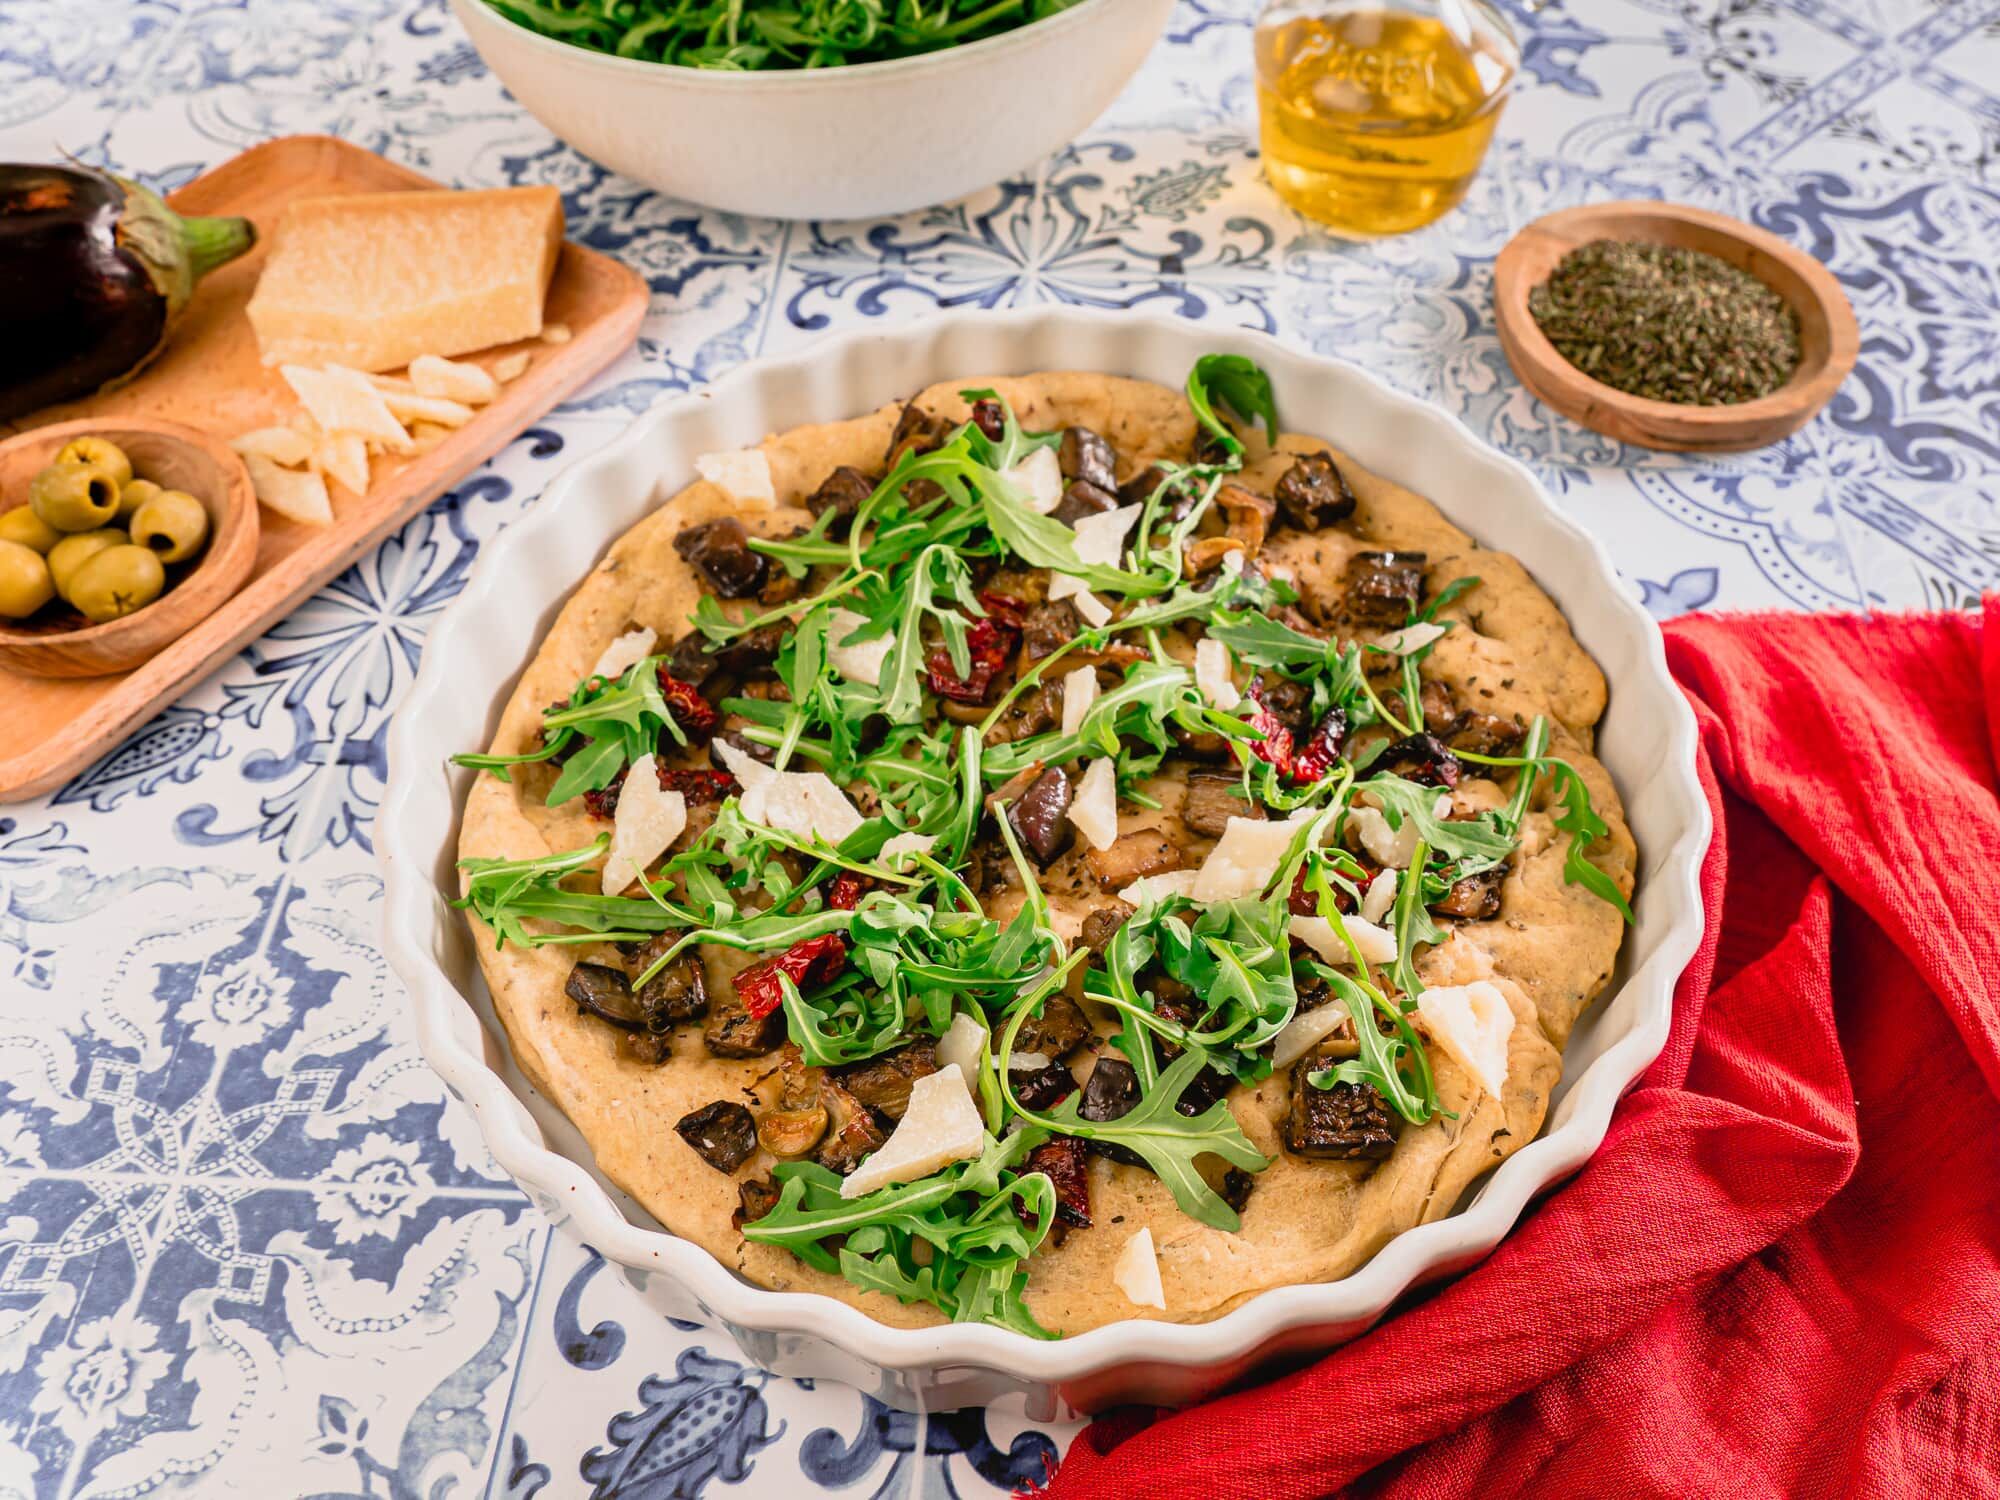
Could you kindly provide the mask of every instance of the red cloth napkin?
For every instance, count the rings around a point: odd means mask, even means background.
[[[1696,709],[1717,836],[1703,874],[1708,933],[1680,985],[1667,1049],[1619,1108],[1600,1153],[1568,1184],[1542,1202],[1483,1265],[1307,1370],[1170,1417],[1120,1412],[1081,1433],[1051,1486],[1051,1500],[1218,1496],[1273,1500],[1348,1492],[1392,1496],[2000,1496],[2000,779],[2000,597],[1978,616],[1686,618],[1667,627],[1669,662]]]

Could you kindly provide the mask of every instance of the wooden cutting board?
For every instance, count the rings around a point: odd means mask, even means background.
[[[468,358],[490,365],[515,348],[531,352],[532,364],[472,420],[426,454],[376,458],[365,496],[331,485],[335,520],[329,527],[307,527],[264,510],[257,559],[246,584],[207,619],[139,668],[117,676],[57,681],[0,673],[0,803],[56,789],[219,666],[586,382],[634,342],[647,304],[647,287],[635,272],[604,255],[565,243],[549,291],[545,323],[570,329],[568,342],[503,346]],[[254,147],[186,185],[168,200],[183,215],[247,215],[265,244],[205,279],[168,349],[130,385],[108,394],[44,409],[0,434],[76,418],[151,417],[175,421],[224,437],[288,421],[300,408],[277,372],[262,365],[245,310],[279,215],[294,198],[438,187],[423,175],[332,137],[297,136]]]

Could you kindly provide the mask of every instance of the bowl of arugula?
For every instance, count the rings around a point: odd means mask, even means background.
[[[1174,0],[941,0],[925,7],[871,0],[706,0],[612,5],[605,0],[452,0],[453,9],[482,57],[527,110],[570,145],[603,165],[670,195],[726,211],[781,218],[841,219],[883,216],[954,199],[1023,170],[1065,145],[1096,118],[1135,72],[1165,26]]]
[[[386,954],[409,989],[423,1051],[470,1112],[490,1152],[547,1214],[614,1264],[660,1314],[724,1328],[753,1360],[785,1376],[842,1380],[902,1409],[936,1411],[1024,1397],[1033,1418],[1130,1402],[1177,1404],[1201,1398],[1271,1363],[1321,1351],[1368,1328],[1410,1287],[1465,1268],[1499,1244],[1532,1198],[1584,1164],[1603,1139],[1616,1103],[1663,1048],[1675,984],[1703,932],[1698,879],[1710,818],[1694,769],[1695,723],[1667,670],[1659,628],[1621,585],[1603,548],[1556,509],[1527,468],[1488,447],[1452,417],[1348,364],[1297,352],[1261,335],[1160,318],[1053,308],[1006,314],[956,313],[886,333],[871,329],[739,368],[701,393],[664,402],[552,483],[545,499],[484,551],[464,590],[431,633],[418,678],[394,719],[380,831]],[[917,1329],[891,1327],[832,1297],[754,1285],[700,1246],[667,1232],[602,1172],[580,1133],[519,1071],[483,980],[469,929],[446,900],[459,886],[459,815],[474,773],[451,759],[468,745],[488,743],[516,672],[608,544],[692,480],[697,456],[740,448],[804,424],[842,421],[937,381],[1053,370],[1093,370],[1177,384],[1196,361],[1219,353],[1259,364],[1305,427],[1315,421],[1364,468],[1425,495],[1480,542],[1513,554],[1553,600],[1611,684],[1593,751],[1619,784],[1639,852],[1638,899],[1610,984],[1571,1032],[1541,1134],[1478,1181],[1450,1214],[1399,1233],[1351,1275],[1272,1288],[1208,1322],[1117,1321],[1053,1342],[977,1321]]]

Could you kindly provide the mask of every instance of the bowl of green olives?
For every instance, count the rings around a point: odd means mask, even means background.
[[[179,424],[138,417],[99,422],[87,419],[31,430],[0,443],[0,669],[43,677],[99,676],[133,669],[207,618],[245,583],[255,563],[259,530],[254,491],[246,468],[226,443]]]

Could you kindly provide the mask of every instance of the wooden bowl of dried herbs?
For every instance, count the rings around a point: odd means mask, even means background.
[[[1793,432],[1819,411],[1851,370],[1858,351],[1859,329],[1847,297],[1821,262],[1768,232],[1706,209],[1648,201],[1623,201],[1570,208],[1536,219],[1506,244],[1495,265],[1496,322],[1504,350],[1518,377],[1543,401],[1580,424],[1635,445],[1679,451],[1733,451],[1763,446]]]

